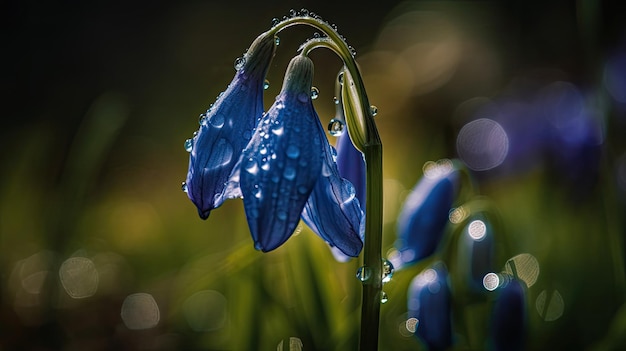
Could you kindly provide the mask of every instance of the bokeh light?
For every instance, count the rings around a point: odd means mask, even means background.
[[[523,281],[529,289],[535,284],[538,278],[540,271],[539,263],[533,255],[526,253],[522,253],[511,258],[507,261],[504,268],[504,272]]]
[[[149,329],[154,327],[160,322],[160,310],[155,300],[152,295],[145,293],[137,293],[126,296],[121,308],[121,316],[122,320],[128,329],[135,330]]]
[[[89,297],[96,293],[98,286],[99,276],[93,261],[84,257],[71,257],[63,262],[59,270],[60,281],[67,294],[73,298],[77,299]]]
[[[477,171],[484,171],[489,170],[498,166],[504,161],[507,155],[509,146],[509,140],[507,134],[500,124],[491,119],[485,118],[480,118],[466,124],[460,131],[457,138],[457,152],[461,158],[470,169]]]

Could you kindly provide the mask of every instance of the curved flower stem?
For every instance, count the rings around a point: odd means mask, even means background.
[[[359,351],[378,350],[379,323],[382,286],[382,173],[382,144],[372,114],[362,78],[350,49],[341,36],[327,23],[317,18],[306,16],[295,16],[278,23],[264,35],[275,35],[282,30],[293,25],[302,24],[312,26],[323,32],[328,37],[313,40],[305,44],[302,49],[302,55],[316,47],[326,47],[334,51],[344,62],[344,82],[344,89],[351,89],[345,94],[355,98],[358,105],[345,112],[346,122],[348,126],[348,132],[355,147],[363,152],[366,164],[366,182],[365,237],[363,252],[363,264],[369,271],[369,277],[363,281]]]

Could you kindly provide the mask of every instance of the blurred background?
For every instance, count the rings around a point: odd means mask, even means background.
[[[266,255],[254,250],[240,200],[228,201],[203,222],[181,189],[189,157],[182,144],[198,128],[198,117],[233,78],[235,61],[259,33],[269,29],[272,19],[306,7],[336,25],[356,51],[371,102],[378,107],[377,122],[384,147],[384,255],[392,255],[398,214],[406,195],[422,176],[425,162],[459,157],[471,171],[476,187],[463,190],[457,205],[476,196],[488,197],[499,214],[492,272],[504,272],[507,261],[514,260],[526,285],[527,349],[621,350],[626,348],[626,288],[624,256],[626,181],[626,16],[615,6],[603,1],[389,1],[355,5],[337,1],[249,1],[236,3],[211,1],[30,1],[2,1],[2,81],[3,116],[0,138],[0,350],[273,350],[301,344],[305,350],[355,350],[358,344],[360,285],[355,276],[360,261],[336,262],[326,244],[302,224],[288,243]],[[428,260],[400,271],[383,287],[390,300],[381,308],[380,350],[424,350],[408,326],[406,296],[409,282],[429,264]],[[452,273],[455,350],[487,349],[492,297],[466,303]],[[321,93],[314,103],[324,125],[334,116],[334,80],[342,63],[328,51],[314,51],[315,83]],[[285,67],[299,45],[315,31],[296,26],[284,31],[268,76],[267,107],[279,91]],[[462,243],[442,251],[463,252]]]

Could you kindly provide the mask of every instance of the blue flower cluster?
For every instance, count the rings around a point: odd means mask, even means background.
[[[490,345],[494,350],[518,349],[523,345],[526,321],[525,312],[525,292],[520,282],[514,277],[502,275],[502,282],[485,282],[486,277],[494,274],[495,227],[493,223],[493,215],[485,204],[486,200],[480,197],[454,208],[460,190],[463,170],[458,161],[442,160],[436,162],[428,162],[424,168],[424,175],[407,197],[398,219],[397,227],[396,254],[389,258],[397,268],[404,269],[430,258],[433,262],[414,277],[408,288],[407,299],[408,317],[407,324],[412,326],[409,330],[430,350],[445,350],[453,346],[453,305],[462,306],[468,302],[493,304],[492,309]],[[455,274],[448,272],[451,265]]]
[[[198,209],[200,216],[204,219],[227,199],[243,198],[244,207],[255,248],[264,252],[276,249],[291,236],[301,219],[317,234],[333,247],[350,257],[358,256],[363,246],[363,212],[352,183],[340,175],[336,161],[336,152],[327,139],[311,99],[313,63],[306,55],[298,55],[292,59],[287,69],[281,91],[267,112],[263,113],[263,95],[265,76],[275,51],[275,36],[264,33],[256,39],[240,61],[234,79],[202,119],[199,131],[189,142],[190,158],[186,184],[187,194]]]

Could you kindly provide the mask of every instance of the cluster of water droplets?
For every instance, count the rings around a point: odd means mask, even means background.
[[[383,284],[390,282],[393,276],[395,270],[392,264],[389,260],[382,258],[382,265],[381,280]],[[372,269],[366,266],[362,266],[357,269],[356,276],[362,283],[366,283],[371,277],[372,273]],[[381,304],[388,302],[388,296],[383,290],[381,293]]]

